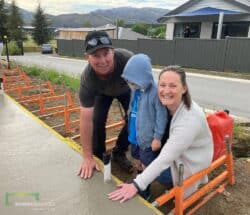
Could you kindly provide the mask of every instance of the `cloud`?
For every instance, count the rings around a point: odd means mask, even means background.
[[[87,13],[94,10],[99,9],[104,9],[120,7],[127,6],[140,8],[143,7],[155,7],[160,8],[173,9],[187,1],[188,0],[155,0],[157,1],[151,0],[15,0],[16,4],[20,7],[27,10],[34,12],[40,2],[41,6],[45,11],[47,13],[55,15],[66,13]],[[11,3],[12,0],[6,0],[6,2]]]
[[[37,0],[31,1],[32,0],[27,0],[24,2],[25,1],[15,0],[15,2],[17,6],[30,11],[34,11],[38,4],[36,1]],[[11,4],[12,0],[5,0],[5,2]]]

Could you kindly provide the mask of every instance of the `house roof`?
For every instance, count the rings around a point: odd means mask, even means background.
[[[248,6],[250,6],[250,0],[235,0],[238,2],[242,4],[244,4]]]
[[[86,32],[95,31],[99,31],[103,30],[104,31],[111,30],[115,30],[116,28],[116,26],[108,24],[107,25],[101,26],[94,28],[58,28],[58,31],[71,31]]]
[[[221,13],[219,12],[223,12],[225,14],[242,14],[242,12],[229,10],[225,10],[211,7],[205,7],[203,8],[189,12],[185,12],[174,15],[173,16],[183,17],[194,16],[213,15],[217,15]]]
[[[204,0],[190,0],[188,1],[171,11],[170,11],[163,16],[158,19],[157,21],[160,22],[162,22],[166,19],[164,18],[170,17],[174,15],[180,14],[181,13],[187,9],[200,2]],[[250,13],[250,0],[228,0],[224,2],[228,2],[239,6],[249,11]],[[212,0],[211,3],[212,5]]]

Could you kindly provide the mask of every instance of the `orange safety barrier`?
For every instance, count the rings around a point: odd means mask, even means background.
[[[78,120],[75,120],[71,121],[70,118],[70,113],[76,112],[80,112],[80,107],[75,107],[77,108],[69,109],[65,109],[64,114],[64,121],[65,131],[71,133],[69,132],[74,132],[74,129],[72,128],[72,124],[79,124],[80,122],[79,118]]]
[[[108,125],[105,126],[106,130],[120,127],[124,125],[125,125],[125,120],[123,120],[119,121],[119,122]],[[113,137],[111,138],[106,140],[105,143],[105,144],[109,145],[112,144],[117,141],[118,137]],[[75,139],[80,138],[80,134],[76,135],[72,137],[71,138],[71,139]]]
[[[106,130],[117,128],[122,127],[124,124],[125,126],[125,120],[123,120],[119,121],[119,122],[108,125],[105,126]],[[105,143],[106,145],[110,145],[115,143],[117,141],[118,137],[111,137],[113,138],[106,139]],[[107,150],[111,149],[112,148],[107,148]]]
[[[75,120],[70,120],[70,114],[74,112],[78,112],[80,111],[80,107],[77,107],[73,108],[66,108],[62,111],[56,113],[54,114],[59,115],[64,114],[64,123],[59,125],[58,125],[52,127],[55,128],[65,126],[65,131],[69,133],[74,132],[75,130],[72,126],[76,124],[78,124],[79,126],[80,121],[79,119]],[[122,121],[115,123],[106,126],[106,129],[116,128],[117,127],[122,126],[126,123],[125,122],[123,119]],[[74,139],[76,139],[80,137],[80,135],[76,135],[75,137],[74,135]]]
[[[39,104],[40,108],[39,109],[40,111],[40,115],[42,115],[50,111],[59,110],[65,110],[66,107],[72,108],[74,107],[74,103],[72,99],[71,94],[68,90],[64,95],[54,96],[48,97],[40,96],[39,99]],[[65,103],[64,105],[55,106],[51,107],[45,107],[45,103],[46,101],[50,101],[61,100],[59,99],[64,99]]]
[[[73,132],[74,130],[73,128],[72,130],[72,125],[74,124],[78,124],[80,123],[80,119],[71,121],[70,118],[70,113],[74,112],[78,112],[80,111],[80,107],[77,108],[64,110],[66,111],[64,113],[65,128],[66,132]],[[110,129],[120,127],[118,126],[122,126],[126,123],[125,122],[123,119],[122,121],[108,125],[107,124],[106,129]]]
[[[28,85],[30,84],[30,80],[29,78],[23,70],[19,67],[16,67],[12,69],[6,69],[2,70],[3,76],[2,74],[3,85],[4,89],[5,89],[21,85]]]
[[[7,69],[9,66],[9,62],[8,61],[4,59],[0,59],[0,70],[2,66],[6,67]]]
[[[70,110],[70,109],[65,110],[65,123],[61,125],[65,125],[65,127],[66,131],[70,132],[74,132],[74,129],[72,128],[72,124],[79,124],[80,122],[80,120],[76,120],[72,121],[70,120],[70,116],[69,116],[71,112],[73,112],[80,111],[80,107]],[[112,129],[114,128],[118,128],[124,125],[125,125],[125,120],[121,120],[121,121],[107,125],[105,126],[106,130]],[[119,137],[112,137],[110,138],[105,140],[105,143],[107,147],[106,150],[109,151],[112,149],[112,144],[116,142],[118,138]],[[124,115],[122,109],[120,105],[120,103],[118,103],[122,118],[124,119]],[[80,134],[78,134],[71,137],[72,140],[80,138]],[[59,126],[61,126],[60,124]]]
[[[170,200],[174,198],[175,200],[175,206],[172,212],[177,215],[182,215],[186,209],[187,209],[191,206],[193,206],[186,214],[192,214],[203,205],[210,199],[215,195],[224,191],[226,186],[235,184],[235,179],[233,167],[233,158],[231,148],[231,137],[226,136],[224,140],[227,150],[226,154],[221,156],[217,159],[207,168],[197,173],[183,181],[183,165],[181,164],[179,168],[179,183],[167,193],[162,195],[155,200],[152,205],[156,207],[160,207],[161,206]],[[211,172],[221,166],[226,166],[226,169],[216,177],[211,180],[186,199],[184,199],[184,192],[186,188],[187,188],[195,182]],[[199,200],[200,200],[194,207],[193,205]]]
[[[19,75],[5,76],[7,75],[2,76],[3,84],[3,86],[6,92],[6,89],[8,89],[19,86],[29,86],[30,84],[30,80],[28,76],[24,73],[23,73]]]
[[[50,81],[48,81],[46,82],[39,85],[37,85],[21,86],[10,88],[11,89],[7,89],[4,91],[9,93],[12,92],[17,92],[18,94],[17,100],[21,101],[33,99],[35,100],[39,98],[39,96],[43,95],[44,96],[55,96],[54,88],[53,87]],[[39,92],[37,95],[36,93],[34,94],[28,95],[26,96],[22,94],[26,91],[32,90],[36,90],[36,88]],[[43,88],[48,92],[42,92],[42,88]]]
[[[23,70],[21,68],[17,66],[17,67],[9,69],[5,68],[4,70],[3,68],[1,72],[5,75],[11,75],[9,76],[14,75],[21,75],[22,72],[23,74]]]
[[[71,105],[67,107],[66,108],[65,106],[63,110],[61,110],[44,115],[39,116],[41,117],[56,116],[64,115],[64,123],[57,125],[51,127],[54,129],[60,127],[65,126],[65,131],[71,133],[69,132],[74,132],[74,129],[72,128],[72,124],[76,124],[77,122],[79,125],[79,120],[71,121],[70,120],[70,116],[68,115],[72,112],[79,112],[80,107],[74,107]]]
[[[70,107],[66,107],[62,110],[57,111],[47,114],[38,116],[41,118],[46,117],[57,116],[64,115],[65,111],[65,110],[70,109],[72,108]],[[52,126],[52,128],[55,128],[60,127],[65,125],[65,123],[63,123],[59,125]],[[32,112],[37,112],[41,110],[36,110]]]

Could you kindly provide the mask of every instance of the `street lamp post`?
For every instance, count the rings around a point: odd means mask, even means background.
[[[4,38],[5,42],[6,50],[7,64],[7,68],[10,69],[10,65],[9,56],[8,43],[8,38],[5,34]]]

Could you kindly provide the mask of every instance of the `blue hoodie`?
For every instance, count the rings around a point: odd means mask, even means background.
[[[167,110],[160,102],[157,92],[157,87],[152,74],[152,69],[150,59],[147,55],[142,54],[138,54],[131,57],[127,63],[123,71],[122,78],[139,86],[140,86],[141,94],[140,98],[138,102],[136,121],[136,135],[137,141],[139,146],[144,149],[150,147],[152,142],[154,138],[160,140],[163,136],[167,122]],[[134,97],[134,91],[132,91],[131,99]],[[131,101],[130,106],[129,112],[131,109]]]

